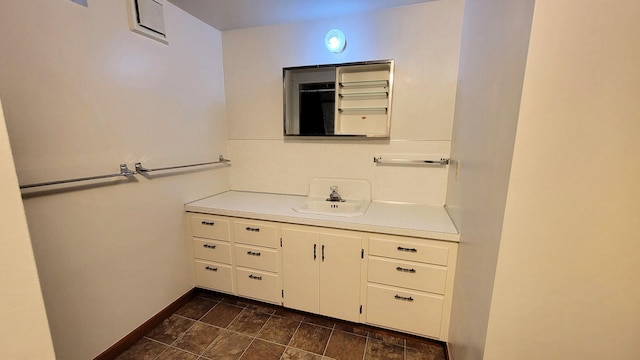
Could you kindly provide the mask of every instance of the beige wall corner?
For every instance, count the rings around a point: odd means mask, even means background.
[[[640,11],[640,2],[632,0],[610,2],[570,0],[566,1],[537,0],[535,6],[529,51],[516,138],[484,357],[488,359],[639,359],[638,336],[640,332],[640,221],[640,103],[637,98],[640,93],[640,22],[636,19]]]
[[[0,105],[0,199],[0,229],[2,229],[2,241],[0,255],[0,314],[0,359],[55,359],[47,318],[23,206],[21,198],[1,104]]]
[[[488,322],[492,307],[492,292],[500,243],[502,224],[509,181],[509,176],[527,54],[534,0],[524,1],[466,1],[465,8],[456,107],[451,156],[453,161],[450,167],[447,195],[447,206],[461,233],[449,338],[452,358],[456,360],[477,360],[483,357]]]
[[[216,161],[220,154],[227,156],[227,132],[225,115],[221,33],[163,0],[169,44],[165,45],[129,30],[126,1],[90,1],[88,8],[69,1],[23,0],[2,0],[0,4],[0,14],[6,14],[0,24],[0,87],[17,176],[21,185],[117,173],[122,162],[131,169],[137,161],[149,169]],[[145,177],[137,174],[129,180],[117,178],[22,190],[23,202],[56,356],[60,359],[91,359],[104,351],[190,289],[183,213],[184,203],[229,190],[228,166],[207,166]]]

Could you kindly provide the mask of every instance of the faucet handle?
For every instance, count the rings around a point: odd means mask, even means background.
[[[336,186],[330,186],[330,190],[335,192],[336,190],[337,192],[338,187]]]

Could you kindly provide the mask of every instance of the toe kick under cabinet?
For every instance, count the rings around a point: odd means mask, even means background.
[[[447,341],[458,243],[454,242],[274,222],[187,212],[189,251],[191,258],[193,283],[198,287],[250,298],[353,322],[358,322]]]

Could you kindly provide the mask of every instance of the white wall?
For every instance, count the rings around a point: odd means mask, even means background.
[[[609,2],[536,0],[517,132],[485,351],[485,359],[639,359],[640,307],[640,184],[640,69],[640,23],[636,20],[640,10],[640,2],[633,0]]]
[[[20,184],[119,172],[118,164],[125,162],[131,167],[136,160],[151,168],[215,160],[219,154],[227,154],[221,34],[166,2],[165,14],[169,45],[165,45],[129,31],[125,1],[91,1],[84,7],[67,0],[0,1],[0,54],[0,90]],[[49,189],[22,192],[56,356],[61,359],[88,359],[97,355],[190,289],[182,212],[184,203],[229,189],[228,167],[211,167],[193,171],[160,174],[150,179],[140,176],[129,182],[117,179],[66,186],[64,191]]]
[[[484,350],[487,327],[492,306],[492,293],[502,227],[512,154],[519,109],[533,8],[533,1],[480,1],[466,0],[452,147],[452,164],[448,183],[447,206],[461,233],[452,311],[450,334],[450,350],[455,360],[481,359]]]
[[[1,104],[0,105],[0,198],[0,229],[2,229],[2,247],[0,253],[0,316],[0,357],[6,359],[51,359],[55,358],[41,290],[23,206],[20,196],[19,188]]]
[[[639,26],[635,18],[640,9],[638,1],[600,2],[536,0],[531,18],[531,2],[516,4],[511,1],[484,2],[468,0],[466,4],[453,141],[452,157],[460,163],[457,180],[453,166],[447,202],[462,232],[450,337],[453,359],[640,359],[637,335],[640,330],[640,246],[638,240],[640,209],[640,146],[637,139],[640,135],[639,70],[640,51]],[[528,49],[526,38],[531,33]]]
[[[299,23],[245,29],[223,32],[223,46],[226,101],[229,125],[229,154],[239,165],[231,168],[232,189],[306,195],[312,177],[333,176],[369,179],[373,183],[373,199],[415,202],[444,205],[446,191],[447,169],[443,167],[427,168],[388,167],[374,166],[373,157],[380,153],[412,153],[449,156],[463,8],[463,0],[431,2],[364,14]],[[283,141],[282,67],[369,60],[395,59],[395,69],[391,135],[391,141]],[[323,41],[326,31],[336,27],[342,29],[347,37],[347,48],[342,54],[332,54],[325,49]]]

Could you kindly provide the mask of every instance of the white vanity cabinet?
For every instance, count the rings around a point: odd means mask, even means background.
[[[281,286],[280,270],[281,266],[279,242],[279,228],[276,224],[262,221],[215,216],[197,213],[187,213],[189,249],[192,259],[193,278],[195,285],[199,287],[279,304],[281,303]]]
[[[279,273],[280,264],[278,227],[273,223],[251,220],[233,219],[233,234],[235,266],[235,276],[238,295],[262,300],[274,303],[281,303],[281,287]]]
[[[426,208],[423,216],[430,216],[434,223],[445,223],[441,228],[451,232],[433,232],[416,236],[410,234],[394,235],[388,234],[406,232],[400,225],[383,229],[385,233],[345,227],[346,222],[297,223],[298,217],[284,217],[276,214],[260,217],[261,213],[275,206],[284,195],[240,194],[227,194],[242,201],[242,208],[223,203],[234,210],[230,215],[214,207],[216,215],[205,214],[211,204],[206,199],[191,205],[187,210],[188,237],[194,284],[199,287],[281,305],[290,308],[344,320],[376,326],[446,341],[448,335],[458,243],[449,218],[438,209]],[[254,209],[249,207],[251,203],[262,204]],[[299,198],[293,196],[292,203],[299,204]],[[389,204],[389,211],[397,210]],[[412,214],[405,212],[405,220]],[[376,229],[377,224],[366,227]],[[235,217],[245,213],[246,217]],[[243,211],[248,207],[253,211]]]
[[[367,323],[435,338],[446,340],[448,332],[457,247],[457,243],[386,235],[371,234],[368,238],[367,274],[365,319]]]
[[[360,322],[361,294],[361,269],[363,261],[363,253],[362,242],[364,237],[362,233],[305,226],[285,225],[282,230],[283,276],[283,304],[287,307],[350,321]]]
[[[224,218],[201,214],[193,214],[188,216],[188,220],[190,233],[189,239],[189,250],[193,257],[192,268],[196,284],[202,287],[228,293],[233,293],[233,282],[231,252],[230,235],[230,221]]]

